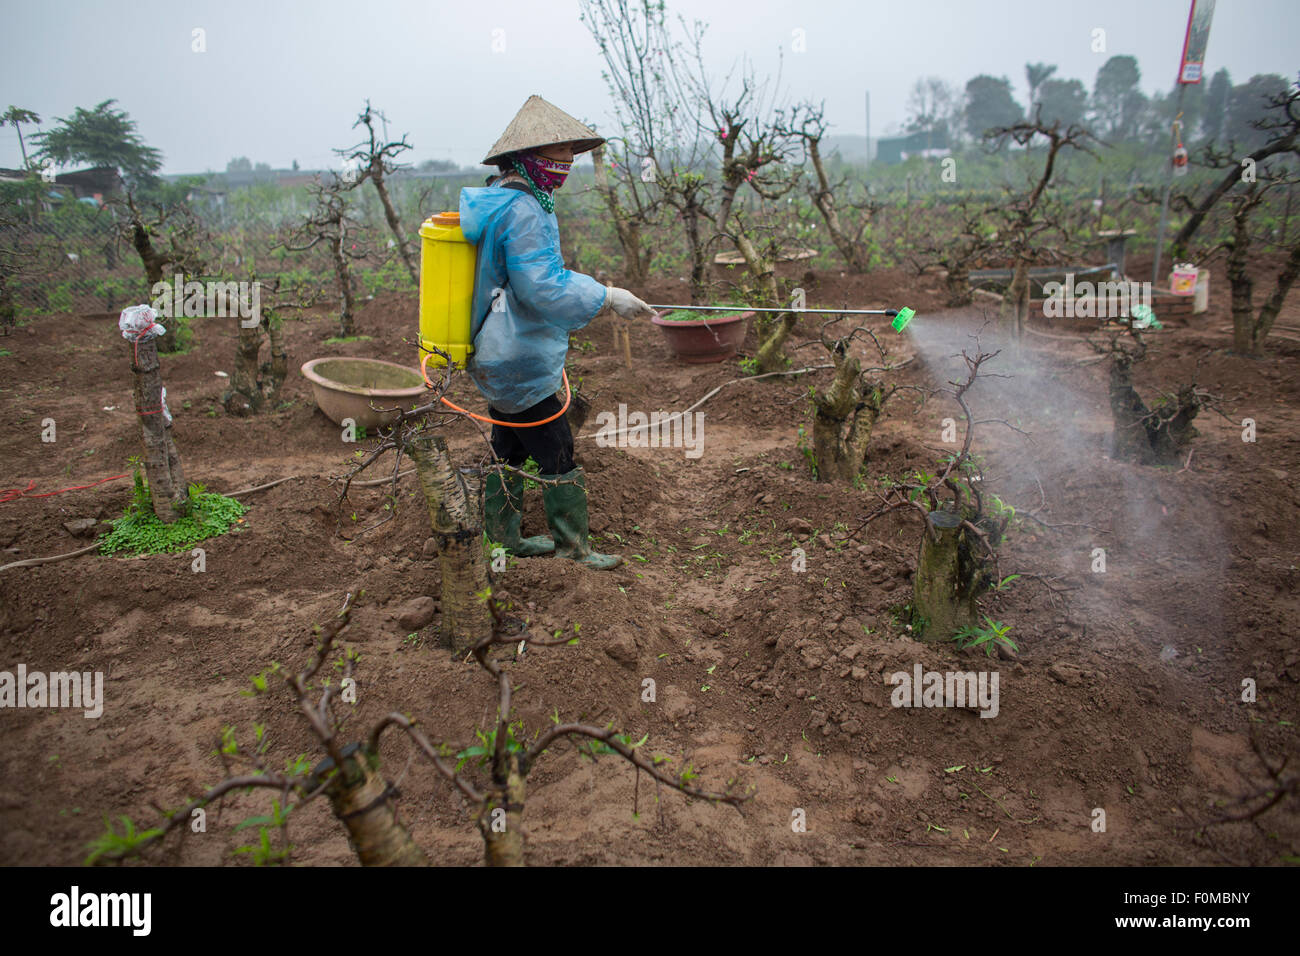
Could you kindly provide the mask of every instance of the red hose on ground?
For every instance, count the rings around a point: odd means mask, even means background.
[[[485,416],[479,415],[459,407],[444,397],[440,397],[440,401],[449,407],[476,420],[505,427],[516,428],[522,428],[535,427],[546,424],[559,418],[567,411],[571,402],[571,392],[566,370],[562,370],[562,376],[565,388],[565,402],[560,410],[547,418],[538,421],[525,423],[501,421]],[[427,364],[433,352],[425,352],[421,359],[421,375],[427,387],[431,389],[436,387],[429,379],[427,373]]]
[[[35,481],[31,480],[25,489],[13,488],[0,490],[0,503],[8,502],[22,498],[42,498],[56,495],[71,491],[88,489],[112,481],[128,477],[131,473],[126,473],[108,477],[87,485],[73,486],[49,492],[38,494],[27,494],[36,487]]]

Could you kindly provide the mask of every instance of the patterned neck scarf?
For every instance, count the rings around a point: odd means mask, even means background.
[[[547,213],[554,212],[554,200],[551,193],[563,184],[573,164],[549,159],[531,153],[523,153],[511,160],[513,167],[528,183],[532,192]]]

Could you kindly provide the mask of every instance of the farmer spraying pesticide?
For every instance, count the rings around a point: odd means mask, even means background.
[[[628,320],[654,315],[649,306],[626,290],[604,286],[592,278],[563,267],[553,193],[562,186],[576,156],[604,143],[591,129],[536,95],[530,97],[482,162],[501,170],[485,187],[461,190],[458,222],[465,241],[476,245],[470,328],[471,351],[466,364],[471,378],[489,403],[494,454],[509,465],[521,468],[530,456],[540,465],[540,477],[557,482],[543,485],[544,508],[552,536],[520,537],[524,478],[516,472],[489,473],[484,486],[485,529],[490,538],[522,558],[553,553],[598,569],[616,568],[623,559],[594,552],[588,545],[588,499],[583,469],[575,464],[573,437],[557,392],[567,381],[563,374],[570,333],[611,311]]]
[[[501,170],[485,187],[462,189],[458,212],[434,215],[421,226],[420,334],[423,370],[448,360],[465,367],[490,406],[489,417],[473,414],[441,397],[443,404],[493,425],[491,441],[495,456],[517,469],[531,457],[540,465],[545,512],[552,536],[521,537],[524,477],[516,472],[491,472],[484,482],[484,521],[486,534],[521,558],[554,553],[600,570],[617,567],[622,559],[593,552],[589,546],[588,502],[584,471],[573,462],[574,440],[564,413],[571,397],[564,369],[570,333],[586,326],[594,317],[611,312],[627,319],[651,318],[656,308],[711,311],[709,306],[650,306],[624,289],[603,286],[591,277],[564,268],[553,196],[567,178],[575,155],[591,150],[605,142],[595,132],[538,96],[531,96],[483,161]],[[904,326],[912,310],[813,310],[800,311],[898,316]],[[563,384],[565,401],[556,397]]]

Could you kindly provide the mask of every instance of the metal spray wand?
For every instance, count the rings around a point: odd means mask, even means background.
[[[651,304],[650,308],[663,312],[670,311],[697,311],[785,313],[790,312],[802,312],[818,314],[869,315],[882,315],[895,318],[891,325],[895,331],[901,332],[915,315],[915,310],[907,307],[900,309],[864,310],[813,308],[783,308],[736,306],[659,305]]]

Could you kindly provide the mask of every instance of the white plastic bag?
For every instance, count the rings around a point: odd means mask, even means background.
[[[156,322],[157,314],[149,305],[138,305],[125,308],[121,311],[119,319],[119,328],[124,338],[130,340],[142,338],[151,338],[165,334],[166,330],[162,325]]]

